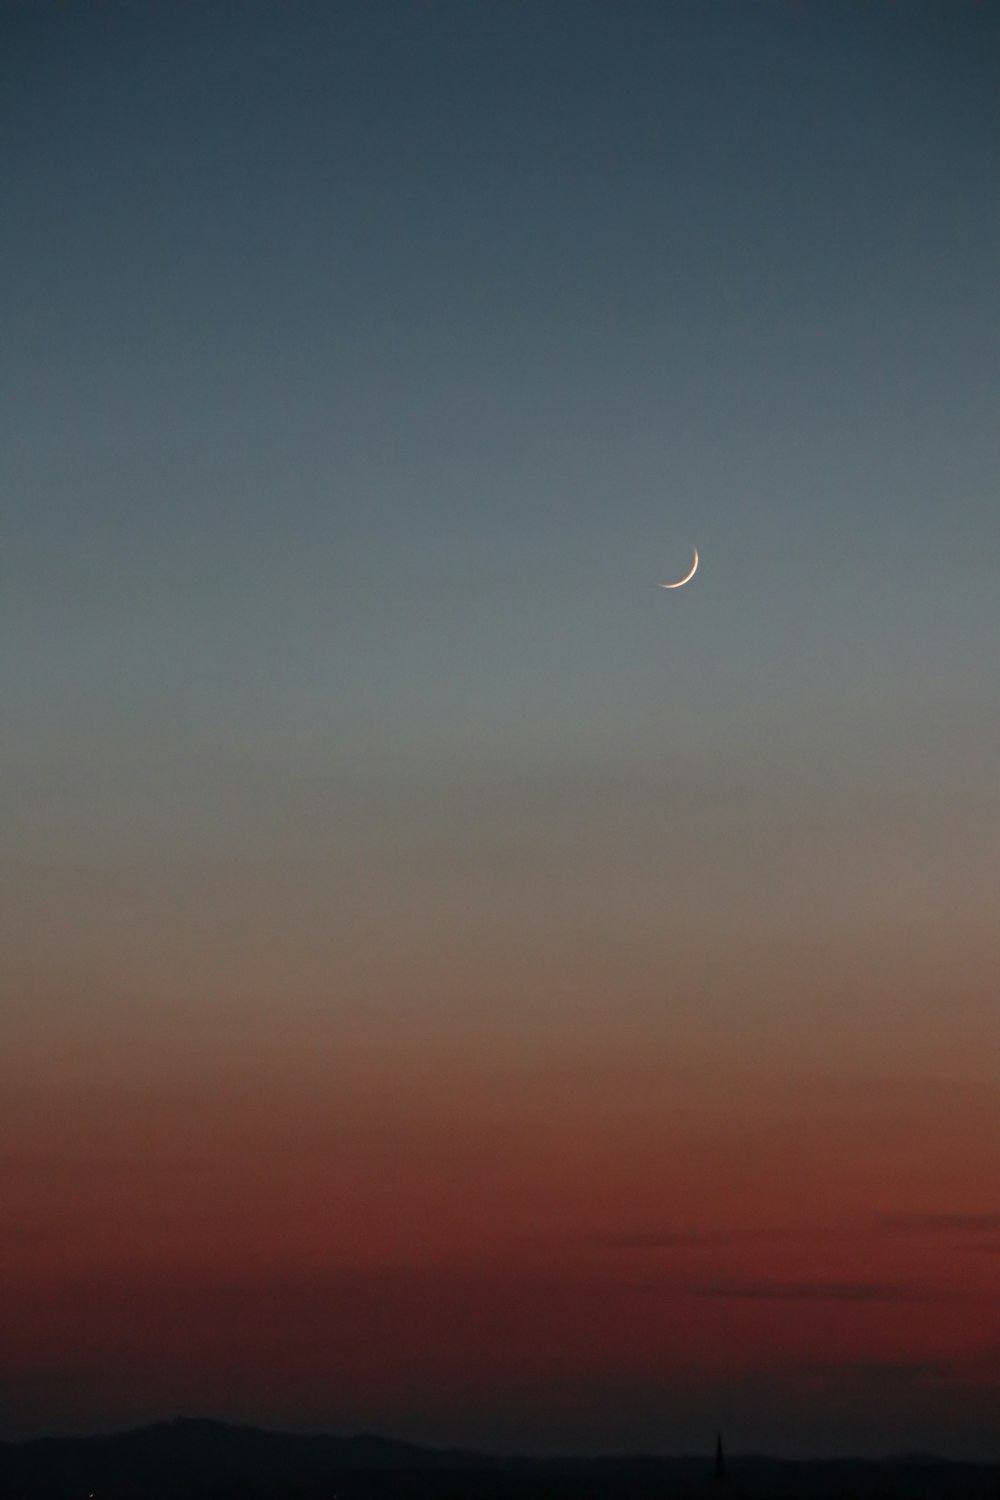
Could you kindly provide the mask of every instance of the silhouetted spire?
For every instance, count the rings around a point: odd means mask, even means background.
[[[725,1481],[727,1476],[726,1471],[726,1464],[722,1440],[721,1431],[717,1436],[715,1459],[714,1475],[716,1483],[721,1483]]]

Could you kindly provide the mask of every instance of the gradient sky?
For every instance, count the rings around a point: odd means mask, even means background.
[[[7,3],[0,18],[3,328],[0,838],[0,1435],[95,1429],[178,1413],[530,1450],[707,1449],[721,1424],[730,1447],[795,1453],[927,1449],[1000,1459],[1000,515],[999,511],[1000,9],[983,3],[616,0],[213,0],[207,3]],[[684,572],[697,545],[702,569],[683,592],[656,587]]]

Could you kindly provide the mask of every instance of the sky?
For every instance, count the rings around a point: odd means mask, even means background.
[[[0,13],[2,587],[0,591],[0,1437],[111,1429],[177,1413],[528,1452],[708,1451],[721,1427],[729,1448],[799,1455],[923,1450],[1000,1460],[1000,927],[1000,513],[999,502],[1000,11],[974,0],[238,0],[23,0]]]

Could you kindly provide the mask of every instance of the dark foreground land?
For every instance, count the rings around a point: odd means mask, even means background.
[[[725,1478],[716,1477],[713,1459],[627,1456],[585,1460],[529,1460],[427,1449],[372,1437],[341,1438],[287,1435],[205,1421],[179,1420],[115,1435],[81,1439],[48,1439],[0,1446],[0,1500],[166,1500],[166,1496],[195,1500],[676,1500],[712,1496],[716,1500],[794,1500],[849,1500],[1000,1500],[1000,1465],[955,1464],[917,1458],[874,1462],[789,1462],[757,1457],[736,1457],[728,1461]]]

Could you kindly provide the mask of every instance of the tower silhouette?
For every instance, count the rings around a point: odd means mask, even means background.
[[[715,1455],[714,1474],[716,1484],[725,1482],[727,1477],[726,1463],[722,1440],[721,1431],[717,1436]]]

